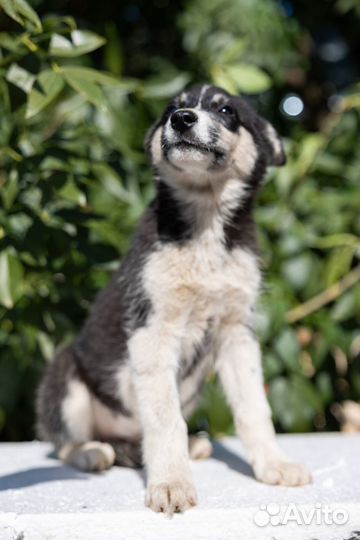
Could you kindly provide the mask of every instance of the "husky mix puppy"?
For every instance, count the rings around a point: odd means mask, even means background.
[[[191,476],[188,457],[203,457],[211,453],[209,441],[188,441],[186,420],[196,407],[203,382],[210,370],[216,370],[233,412],[237,431],[247,450],[256,478],[264,483],[294,486],[307,484],[311,477],[304,466],[291,462],[278,446],[264,389],[260,348],[253,331],[254,310],[260,286],[261,276],[253,212],[256,195],[268,166],[284,164],[285,158],[281,142],[273,127],[263,119],[242,99],[215,87],[196,85],[172,101],[147,137],[146,146],[155,174],[157,195],[141,220],[129,252],[106,289],[99,294],[88,319],[74,343],[59,353],[46,372],[38,394],[38,427],[40,437],[52,441],[62,461],[85,470],[104,470],[116,463],[129,466],[145,465],[147,474],[146,504],[156,511],[183,511],[196,504],[196,493]]]

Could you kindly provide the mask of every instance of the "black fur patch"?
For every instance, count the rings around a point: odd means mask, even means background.
[[[254,253],[259,254],[258,244],[257,240],[256,227],[253,215],[255,201],[258,189],[264,174],[266,166],[265,167],[264,159],[260,156],[257,160],[253,171],[248,181],[246,188],[246,194],[245,198],[241,200],[230,218],[226,222],[224,228],[225,242],[228,249],[231,250],[236,247],[245,247]]]
[[[86,322],[74,345],[78,364],[82,377],[99,400],[117,412],[126,415],[131,414],[118,397],[118,385],[116,375],[123,364],[127,363],[128,355],[127,342],[130,335],[138,328],[145,325],[151,309],[151,304],[142,287],[141,272],[148,255],[153,251],[155,242],[158,238],[154,208],[150,207],[144,216],[134,239],[132,247],[107,287],[97,297],[90,316]],[[102,362],[102,358],[106,363],[106,367]]]
[[[71,346],[60,351],[52,363],[47,368],[37,393],[37,400],[36,404],[37,410],[37,423],[36,430],[40,439],[48,440],[52,440],[56,447],[61,447],[67,439],[67,431],[63,421],[61,412],[62,404],[67,392],[68,382],[77,377],[77,371]]]
[[[185,219],[184,214],[183,203],[177,199],[173,188],[160,179],[158,183],[157,196],[155,202],[153,203],[156,214],[158,234],[160,241],[165,243],[172,242],[183,242],[191,238],[193,234],[193,229],[192,224]]]

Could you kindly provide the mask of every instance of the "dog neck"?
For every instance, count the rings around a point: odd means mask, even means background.
[[[161,241],[182,244],[201,238],[211,238],[212,242],[221,244],[230,250],[237,246],[242,246],[257,252],[255,227],[252,214],[256,189],[251,188],[251,184],[242,182],[237,178],[228,178],[216,183],[210,183],[206,186],[197,186],[193,183],[185,186],[170,183],[159,176],[157,184],[156,208],[158,232]]]

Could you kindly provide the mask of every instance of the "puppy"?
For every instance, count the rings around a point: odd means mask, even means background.
[[[282,144],[275,130],[243,100],[215,87],[196,85],[174,99],[147,136],[146,145],[155,173],[157,195],[141,220],[130,250],[106,289],[99,294],[89,317],[74,343],[59,353],[45,374],[38,394],[38,425],[40,437],[53,442],[62,461],[85,470],[104,470],[116,463],[129,466],[145,465],[148,477],[146,504],[155,511],[183,511],[196,504],[196,492],[191,478],[186,420],[195,409],[203,382],[210,369],[216,371],[233,412],[236,428],[247,450],[256,478],[264,483],[294,486],[307,484],[311,478],[303,465],[292,463],[277,445],[269,407],[264,391],[260,349],[252,328],[254,311],[261,280],[253,211],[256,194],[268,166],[285,164]],[[210,453],[209,446],[192,444],[190,453],[197,458]]]

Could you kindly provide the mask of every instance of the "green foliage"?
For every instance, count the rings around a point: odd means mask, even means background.
[[[188,57],[176,65],[165,59],[148,55],[149,72],[143,80],[125,77],[126,63],[119,34],[111,24],[106,27],[108,42],[92,31],[78,29],[73,18],[49,15],[41,19],[24,0],[0,0],[4,13],[14,21],[12,31],[0,33],[0,323],[0,438],[13,440],[32,437],[34,390],[44,363],[51,360],[56,346],[70,340],[81,324],[97,291],[102,288],[128,247],[134,227],[153,194],[151,175],[142,148],[145,131],[169,98],[190,82],[204,77],[231,90],[257,93],[284,84],[288,67],[307,64],[295,44],[303,32],[283,16],[276,4],[268,0],[192,1],[178,17]],[[358,396],[360,384],[355,358],[360,350],[355,318],[359,310],[359,291],[354,286],[359,256],[357,220],[359,205],[357,186],[357,134],[359,127],[358,98],[350,91],[316,134],[294,128],[287,142],[288,164],[282,169],[271,173],[259,201],[257,214],[264,256],[265,291],[259,307],[258,328],[263,343],[265,376],[277,427],[291,431],[319,429],[335,425],[330,413],[331,403]],[[207,427],[213,434],[233,431],[231,416],[213,376],[206,385],[203,401],[191,427]],[[92,52],[101,48],[109,73],[95,68]]]
[[[16,35],[0,34],[0,44],[2,49],[0,86],[1,90],[0,206],[0,374],[1,383],[0,404],[6,437],[29,437],[32,433],[31,414],[20,416],[22,399],[28,406],[33,402],[34,383],[45,360],[50,360],[58,343],[71,337],[81,322],[96,291],[106,283],[110,270],[128,245],[129,235],[149,199],[148,172],[145,168],[141,145],[146,117],[129,103],[129,93],[138,88],[135,81],[114,77],[77,62],[90,63],[84,55],[102,45],[104,40],[92,32],[78,31],[72,18],[51,17],[34,26],[32,18],[24,31]]]
[[[286,69],[299,64],[300,57],[295,44],[300,35],[296,22],[286,19],[277,3],[266,0],[198,0],[187,4],[187,8],[180,18],[180,25],[184,33],[184,47],[193,56],[194,66],[200,77],[211,78],[215,84],[226,89],[230,92],[258,93],[269,89],[275,81],[285,81]]]
[[[344,98],[337,112],[329,115],[321,131],[316,134],[299,133],[288,147],[288,163],[268,184],[261,197],[256,216],[262,233],[263,250],[266,255],[266,290],[262,302],[267,317],[262,322],[262,332],[265,354],[265,371],[268,363],[280,367],[275,377],[267,372],[270,389],[269,395],[275,418],[284,430],[307,431],[315,426],[324,428],[329,420],[326,416],[329,404],[348,398],[357,399],[360,381],[358,368],[359,340],[356,320],[360,305],[359,289],[346,288],[346,280],[351,275],[355,277],[348,284],[355,285],[360,279],[358,224],[360,205],[358,194],[358,148],[351,141],[356,140],[359,127],[358,100],[354,94]],[[311,306],[304,303],[320,294],[321,298]],[[331,295],[331,287],[340,282],[335,297]]]

